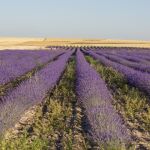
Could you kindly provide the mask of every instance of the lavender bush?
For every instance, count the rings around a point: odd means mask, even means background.
[[[123,55],[121,54],[117,54],[117,56],[121,57],[132,62],[143,63],[144,64],[148,64],[149,62],[145,60],[134,55],[130,56],[132,55],[125,54]]]
[[[62,51],[55,52],[47,51],[20,51],[22,52],[14,51],[6,51],[2,53],[1,51],[0,55],[1,59],[0,60],[0,84],[4,84],[12,80],[13,80],[17,77],[22,75],[36,67],[37,65],[45,63],[54,58],[64,52]],[[8,54],[8,58],[7,56]]]
[[[85,109],[85,113],[89,122],[90,128],[91,133],[90,133],[93,140],[98,142],[98,144],[108,146],[106,145],[116,144],[116,146],[121,143],[125,143],[128,141],[129,137],[126,127],[124,126],[122,121],[119,115],[117,114],[112,105],[112,97],[106,86],[104,82],[96,72],[86,61],[82,53],[78,49],[76,56],[76,68],[77,76],[76,89],[78,101],[82,104]]]
[[[137,71],[133,69],[123,65],[116,63],[112,61],[111,61],[103,56],[97,54],[91,51],[87,52],[85,52],[92,56],[96,59],[100,61],[103,64],[109,67],[112,67],[113,68],[124,75],[127,80],[128,80],[129,84],[133,85],[133,86],[137,87],[141,90],[145,92],[149,95],[150,95],[150,75],[147,73],[143,73],[139,71]]]
[[[108,54],[101,52],[96,52],[99,54],[103,56],[104,56],[110,60],[121,64],[132,68],[139,71],[150,73],[150,65],[148,64],[137,63],[135,62],[131,62],[122,58],[118,56]]]
[[[13,126],[13,125],[20,117],[24,112],[26,110],[30,107],[41,102],[44,98],[45,97],[47,92],[53,88],[56,84],[64,70],[67,62],[72,53],[72,51],[70,51],[60,56],[59,59],[49,64],[43,69],[38,72],[30,79],[25,81],[15,89],[9,93],[8,92],[8,96],[2,97],[0,97],[1,101],[0,106],[1,113],[0,111],[0,133],[2,132],[9,127]]]
[[[115,49],[111,51],[105,51],[105,52],[101,50],[100,51],[98,50],[94,52],[103,52],[107,54],[117,56],[122,58],[131,62],[141,63],[146,64],[150,63],[149,62],[137,56],[136,57],[136,53],[131,54],[131,51],[130,53],[126,51],[122,51],[120,52],[119,50],[115,50]],[[138,55],[140,55],[139,53]]]

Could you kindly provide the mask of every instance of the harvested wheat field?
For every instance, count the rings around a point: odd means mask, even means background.
[[[7,49],[41,49],[45,48],[49,46],[73,46],[77,47],[86,46],[92,46],[109,47],[133,47],[150,48],[150,41],[130,40],[120,40],[102,39],[60,39],[42,38],[17,38],[13,37],[7,38],[1,37],[0,40],[0,50]]]

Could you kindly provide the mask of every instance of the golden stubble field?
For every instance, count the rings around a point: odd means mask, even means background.
[[[64,39],[40,38],[20,38],[10,37],[6,38],[0,37],[0,50],[7,49],[40,49],[44,48],[48,46],[98,46],[115,47],[139,47],[150,48],[150,41],[131,40],[120,40],[102,39]]]

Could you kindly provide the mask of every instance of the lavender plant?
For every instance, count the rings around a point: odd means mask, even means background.
[[[103,56],[98,55],[95,53],[91,51],[87,52],[87,53],[92,56],[96,59],[97,59],[103,64],[107,66],[111,67],[115,69],[119,72],[123,74],[126,79],[128,80],[129,84],[130,84],[136,87],[145,92],[149,95],[150,95],[150,77],[148,73],[143,73],[139,71],[137,71],[133,69],[123,65],[116,63],[112,61],[111,61]]]
[[[0,84],[4,84],[10,81],[15,79],[17,77],[22,75],[36,67],[37,65],[42,64],[51,60],[62,53],[64,52],[62,51],[55,52],[45,51],[32,51],[34,52],[26,51],[22,51],[22,53],[20,52],[21,53],[14,51],[10,52],[5,51],[3,55],[0,52],[0,57],[3,57],[0,60]],[[12,57],[9,56],[10,54]],[[8,58],[7,56],[8,55]]]
[[[118,56],[107,54],[102,52],[98,52],[96,53],[106,57],[107,58],[112,61],[119,63],[128,67],[130,67],[136,70],[144,72],[150,73],[150,65],[149,64],[145,64],[133,62],[131,62],[122,58]]]
[[[26,110],[32,106],[39,103],[43,100],[46,95],[46,93],[52,89],[57,83],[59,79],[65,68],[67,62],[72,53],[72,51],[70,51],[60,56],[59,59],[49,64],[43,69],[36,73],[33,77],[28,80],[25,81],[15,89],[13,91],[9,92],[7,96],[1,97],[0,98],[1,99],[0,108],[1,112],[0,113],[0,133],[1,133],[9,127],[13,126],[14,124]]]
[[[78,49],[76,56],[76,70],[77,74],[76,91],[78,100],[82,105],[85,109],[85,114],[89,123],[90,129],[88,129],[91,138],[104,148],[111,146],[111,148],[114,147],[118,147],[119,148],[123,143],[125,144],[130,138],[128,134],[127,130],[123,123],[122,119],[120,117],[116,112],[112,105],[112,97],[110,93],[107,88],[105,83],[92,67],[87,63],[82,53]]]

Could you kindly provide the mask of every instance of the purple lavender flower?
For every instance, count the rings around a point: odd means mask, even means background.
[[[1,101],[0,106],[1,113],[0,111],[0,132],[2,132],[9,127],[11,127],[20,117],[25,111],[34,105],[40,103],[45,97],[47,92],[53,88],[57,83],[59,79],[65,68],[67,62],[69,58],[73,52],[72,51],[68,51],[68,52],[62,55],[55,61],[49,64],[43,69],[36,73],[33,77],[28,80],[25,81],[15,89],[13,91],[9,92],[7,96],[3,97],[0,97]]]
[[[149,96],[150,94],[150,75],[147,73],[142,72],[138,71],[135,70],[126,66],[119,64],[115,62],[111,61],[103,56],[102,55],[98,55],[95,53],[91,51],[87,51],[89,52],[85,52],[92,56],[96,59],[100,61],[103,64],[109,67],[112,67],[113,68],[124,75],[124,77],[128,80],[129,84],[130,84],[138,88],[142,91],[146,92]]]
[[[36,67],[37,65],[45,63],[59,55],[63,53],[63,51],[54,52],[52,51],[30,51],[24,50],[26,51],[4,51],[0,53],[0,84],[4,84],[10,81],[15,79],[17,77],[22,75]]]
[[[99,54],[103,56],[112,61],[119,63],[128,67],[130,67],[136,70],[144,72],[150,73],[150,65],[149,64],[145,64],[133,62],[131,62],[122,58],[118,56],[109,54],[107,52],[107,54],[103,52],[97,52],[97,54]]]
[[[126,127],[123,124],[122,120],[118,114],[117,114],[112,105],[112,97],[110,93],[107,88],[105,83],[96,72],[86,61],[82,53],[78,49],[76,56],[76,70],[77,74],[76,91],[78,100],[82,105],[85,109],[85,113],[87,117],[90,127],[91,134],[94,141],[96,141],[100,144],[104,144],[105,143],[107,144],[112,142],[115,143],[124,143],[128,141],[129,137]]]

